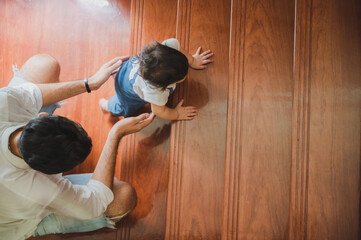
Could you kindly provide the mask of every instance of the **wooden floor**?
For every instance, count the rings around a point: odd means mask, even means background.
[[[203,71],[190,70],[188,80],[178,87],[171,100],[173,106],[183,97],[188,104],[200,107],[199,117],[189,122],[171,122],[157,119],[147,128],[122,140],[121,149],[117,162],[116,177],[131,183],[135,187],[139,199],[137,207],[130,216],[120,222],[116,230],[105,229],[90,233],[46,236],[38,239],[118,239],[150,240],[161,239],[290,239],[360,239],[361,83],[361,2],[357,0],[222,0],[47,0],[2,0],[0,4],[0,87],[6,86],[12,77],[11,65],[15,63],[20,66],[35,53],[49,53],[58,59],[62,67],[61,80],[79,79],[92,74],[107,60],[120,55],[134,55],[149,41],[177,37],[184,48],[193,53],[199,45],[214,52],[214,63]],[[97,104],[101,97],[108,98],[114,94],[112,79],[98,91],[71,98],[57,113],[81,123],[92,138],[94,147],[88,159],[72,172],[92,172],[95,166],[110,128],[117,119],[102,113]]]

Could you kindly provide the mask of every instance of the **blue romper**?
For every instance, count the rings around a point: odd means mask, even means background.
[[[142,99],[134,92],[133,87],[137,73],[130,79],[129,76],[133,67],[131,62],[139,61],[135,58],[137,57],[133,57],[124,63],[123,63],[120,69],[117,73],[115,77],[115,88],[116,94],[109,99],[108,104],[108,110],[114,115],[127,117],[131,115],[140,108],[147,103],[147,102]]]
[[[174,91],[176,84],[170,85],[165,91],[161,91],[160,89],[153,87],[142,78],[139,74],[139,61],[136,56],[124,62],[115,77],[115,87],[116,95],[113,96],[108,100],[108,111],[114,115],[127,117],[130,116],[147,103],[149,102],[158,105],[165,105],[168,99],[168,96]],[[141,92],[140,94],[135,92],[134,88],[140,89],[139,83],[147,85],[149,85],[142,88],[147,90],[144,96]],[[141,93],[143,96],[139,96]]]
[[[176,86],[176,83],[170,85],[164,91],[151,85],[139,75],[139,61],[136,56],[123,63],[115,78],[115,86],[116,94],[110,98],[107,105],[109,112],[115,115],[129,117],[148,102],[157,105],[162,106],[166,104],[169,96],[174,90]],[[179,50],[180,46],[178,39],[170,38],[161,43],[167,46]]]

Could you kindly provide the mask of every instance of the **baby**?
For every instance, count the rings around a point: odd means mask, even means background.
[[[199,47],[196,53],[192,56],[180,47],[178,40],[172,38],[165,41],[161,44],[157,42],[152,42],[144,47],[140,54],[131,58],[127,61],[123,63],[120,69],[115,76],[115,85],[116,95],[112,96],[109,100],[102,98],[99,102],[101,109],[105,112],[109,112],[114,115],[127,117],[131,115],[147,103],[151,103],[151,108],[155,115],[166,120],[192,120],[198,113],[198,108],[191,106],[182,107],[183,101],[182,99],[174,109],[165,106],[168,100],[169,95],[174,91],[176,84],[184,81],[188,71],[188,67],[195,69],[205,69],[207,64],[214,61],[209,58],[214,54],[209,50],[200,54],[201,48]]]

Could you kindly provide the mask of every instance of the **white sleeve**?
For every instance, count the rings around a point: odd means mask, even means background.
[[[163,41],[162,44],[166,46],[170,47],[179,51],[180,49],[180,44],[178,40],[174,38],[170,38],[168,39]]]
[[[147,87],[142,89],[143,94],[144,98],[145,101],[150,103],[153,104],[161,106],[165,105],[168,101],[168,98],[170,94],[169,90],[167,89],[163,91],[159,89],[150,87]]]
[[[31,109],[32,109],[37,112],[40,110],[43,104],[42,99],[42,94],[38,86],[30,82],[13,87],[14,93],[16,93],[16,96],[19,107],[30,110]]]
[[[42,99],[42,94],[39,88],[35,84],[31,83],[23,83],[25,84],[18,85],[14,87],[5,87],[1,89],[2,98],[6,97],[6,103],[4,98],[1,103],[2,114],[1,119],[11,122],[27,122],[31,119],[36,117],[43,104]]]
[[[58,214],[75,218],[80,219],[89,219],[97,217],[104,213],[108,205],[113,201],[114,197],[113,193],[107,186],[100,182],[96,180],[91,179],[87,185],[80,185],[72,184],[68,179],[63,179],[59,184],[63,185],[62,189],[58,195],[48,206],[52,211]]]

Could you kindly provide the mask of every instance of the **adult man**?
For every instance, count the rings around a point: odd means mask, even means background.
[[[151,123],[154,114],[143,114],[137,117],[120,120],[111,129],[95,170],[92,175],[79,175],[72,178],[66,179],[61,176],[62,172],[67,171],[85,160],[91,149],[91,140],[80,125],[66,118],[38,113],[42,106],[50,106],[62,100],[86,92],[98,89],[121,65],[125,57],[118,57],[103,65],[96,74],[84,80],[77,80],[66,82],[59,82],[60,67],[57,61],[49,55],[44,54],[32,56],[19,70],[14,69],[14,77],[8,87],[0,89],[0,210],[0,239],[24,239],[33,235],[42,235],[52,233],[82,231],[91,231],[105,226],[112,227],[111,218],[118,219],[132,211],[136,204],[136,193],[130,184],[114,179],[114,169],[118,145],[120,140],[124,135],[138,131]]]

